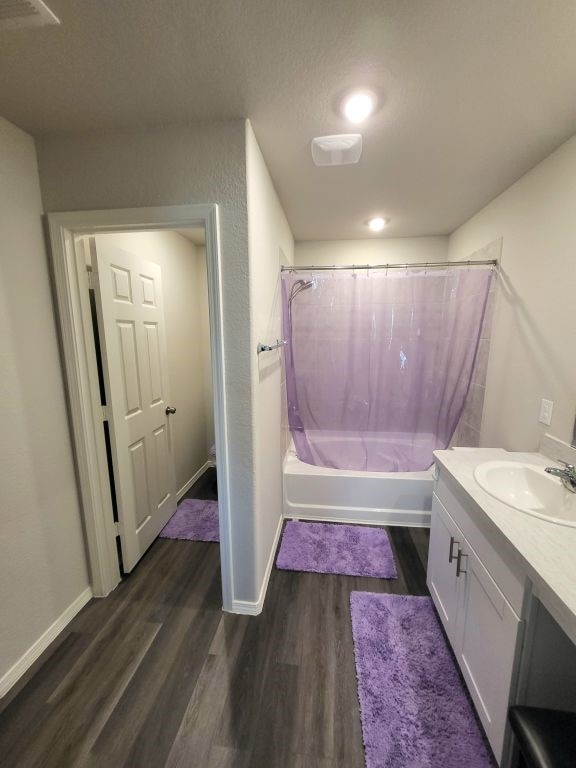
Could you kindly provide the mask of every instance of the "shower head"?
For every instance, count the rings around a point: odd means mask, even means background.
[[[298,286],[300,290],[304,290],[308,288],[313,287],[315,284],[315,279],[306,280],[302,279],[298,279],[294,284],[294,286]]]
[[[310,288],[315,288],[317,284],[315,277],[310,280],[299,279],[295,282],[292,287],[289,300],[290,304],[299,293]]]

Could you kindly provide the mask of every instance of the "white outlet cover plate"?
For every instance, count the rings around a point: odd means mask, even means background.
[[[543,398],[541,402],[539,421],[544,424],[548,426],[551,424],[552,415],[554,402]]]

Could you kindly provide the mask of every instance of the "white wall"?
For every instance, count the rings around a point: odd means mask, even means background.
[[[87,589],[89,584],[55,325],[41,219],[42,209],[34,144],[29,136],[0,118],[0,340],[0,422],[3,428],[0,449],[0,697],[10,680],[3,678],[10,669]]]
[[[254,470],[252,410],[252,349],[250,327],[248,241],[246,196],[246,156],[244,119],[151,130],[45,135],[37,141],[43,202],[46,211],[62,211],[204,203],[219,203],[221,237],[225,360],[228,382],[226,397],[229,425],[228,435],[230,462],[233,569],[236,600],[254,601],[258,593],[254,529]]]
[[[206,462],[215,439],[213,434],[211,371],[207,284],[204,247],[198,248],[181,234],[169,231],[118,233],[102,235],[116,246],[135,253],[161,267],[164,302],[170,395],[170,403],[178,409],[171,421],[177,488],[181,490]]]
[[[541,433],[549,432],[564,440],[571,440],[576,404],[576,227],[574,213],[576,209],[576,138],[575,136],[452,234],[450,241],[450,259],[463,259],[492,241],[502,238],[501,276],[496,294],[480,444],[499,446],[514,450],[536,450]],[[554,400],[554,410],[551,427],[540,426],[538,419],[541,398]]]
[[[428,262],[445,261],[448,257],[448,237],[440,236],[400,238],[382,238],[342,241],[308,241],[296,243],[294,261],[295,265],[312,265],[323,266],[357,264],[372,264]]]
[[[267,566],[273,554],[275,539],[282,518],[282,467],[283,449],[282,426],[282,375],[281,352],[275,351],[256,355],[257,342],[270,343],[281,337],[281,310],[280,271],[281,261],[292,264],[294,247],[292,234],[251,127],[248,122],[246,137],[247,189],[250,265],[250,295],[252,310],[251,335],[251,355],[254,363],[252,392],[254,437],[255,505],[255,534],[257,542],[257,577],[261,589],[265,582]]]

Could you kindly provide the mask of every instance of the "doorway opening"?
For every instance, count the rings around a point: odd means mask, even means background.
[[[229,491],[226,431],[225,385],[217,206],[181,206],[165,209],[141,209],[55,214],[48,217],[72,421],[94,595],[105,596],[132,570],[174,515],[180,501],[190,498],[192,488],[201,490],[201,499],[213,499],[217,494],[224,610],[231,609],[231,549],[228,505]]]

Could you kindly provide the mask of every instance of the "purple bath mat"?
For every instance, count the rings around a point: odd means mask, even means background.
[[[435,614],[431,598],[357,592],[351,592],[351,607],[355,657],[366,764],[367,768],[496,768],[485,740]]]
[[[219,529],[218,502],[211,500],[185,499],[179,504],[175,513],[160,533],[160,537],[171,539],[180,539],[210,542],[219,542]]]
[[[287,570],[385,578],[397,578],[397,573],[393,555],[386,531],[382,529],[351,525],[307,522],[289,521],[285,527],[276,564],[277,568]]]

